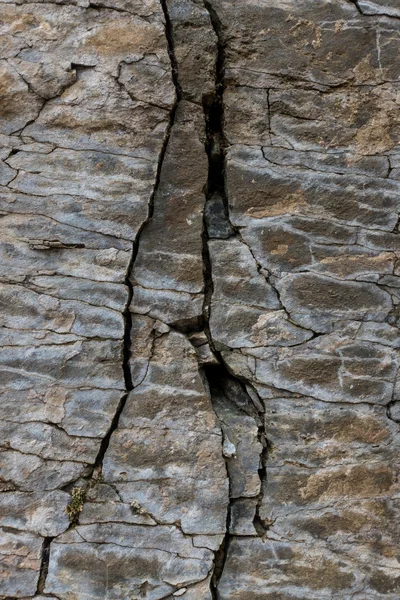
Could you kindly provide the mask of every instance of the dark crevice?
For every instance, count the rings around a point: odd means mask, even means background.
[[[203,251],[204,291],[203,318],[204,329],[211,348],[215,353],[215,349],[209,327],[210,310],[213,291],[213,283],[208,242],[210,238],[217,237],[224,239],[231,237],[233,231],[229,222],[229,215],[228,202],[225,187],[225,141],[223,131],[223,106],[225,49],[221,34],[221,22],[210,2],[204,0],[204,5],[209,14],[210,21],[217,38],[217,54],[215,64],[215,85],[213,94],[203,96],[203,106],[206,128],[206,151],[208,158],[208,177],[206,191],[206,200],[204,213],[203,234]]]
[[[170,328],[174,330],[184,334],[189,335],[203,331],[205,327],[204,322],[204,316],[197,317],[183,319],[181,319],[178,321],[166,323]]]
[[[172,77],[176,92],[176,101],[175,110],[177,105],[182,98],[182,90],[179,79],[178,62],[176,56],[175,50],[175,46],[173,34],[173,28],[169,13],[167,4],[167,0],[160,0],[161,5],[164,15],[165,23],[165,27],[166,37],[168,45],[168,52],[171,64]]]
[[[270,95],[270,89],[267,89],[266,91],[268,118],[268,133],[271,147],[272,149],[272,138],[273,134],[272,129],[272,124],[271,120],[272,116],[271,102]],[[263,147],[262,152],[265,159]]]
[[[231,526],[231,517],[233,501],[231,497],[231,482],[230,480],[227,459],[224,457],[226,468],[227,477],[229,482],[229,503],[227,507],[225,535],[219,548],[215,553],[214,558],[214,568],[210,584],[210,590],[213,600],[219,600],[219,595],[218,586],[223,573],[232,536],[230,532]],[[217,397],[225,396],[224,381],[228,375],[226,369],[222,364],[218,366],[204,366],[204,372],[209,388],[212,405]],[[221,428],[222,436],[222,447],[224,443],[224,434]]]
[[[206,148],[209,164],[203,234],[203,255],[205,296],[203,313],[204,327],[210,346],[219,362],[219,366],[209,365],[203,367],[210,391],[211,400],[218,419],[218,406],[222,402],[227,407],[232,406],[241,413],[253,417],[258,426],[258,439],[262,447],[259,466],[260,490],[253,522],[256,533],[261,537],[265,537],[269,524],[259,516],[266,482],[266,462],[269,448],[265,432],[265,417],[262,402],[254,403],[243,382],[228,371],[220,352],[216,350],[209,325],[211,300],[213,292],[212,267],[208,245],[210,238],[227,239],[234,236],[241,240],[240,231],[230,224],[228,199],[225,182],[225,155],[228,145],[224,136],[224,118],[223,97],[225,86],[224,78],[225,50],[222,34],[222,26],[219,18],[209,1],[203,0],[218,40],[218,52],[216,60],[215,94],[203,98],[203,106],[206,124],[207,143]],[[220,600],[219,585],[225,566],[232,537],[231,528],[232,507],[235,500],[232,496],[232,485],[228,465],[229,458],[224,457],[229,485],[229,503],[227,508],[226,527],[224,538],[219,549],[215,554],[213,573],[210,586],[211,595],[214,600]],[[223,445],[225,440],[224,430],[221,426]]]
[[[49,566],[50,552],[50,547],[52,540],[53,542],[54,537],[46,537],[43,541],[41,556],[41,562],[39,575],[37,587],[36,594],[42,594],[44,590],[45,585]]]
[[[208,237],[226,239],[235,234],[229,219],[229,212],[228,201],[225,186],[225,152],[228,145],[223,130],[224,117],[223,96],[225,88],[224,72],[225,58],[225,49],[221,32],[222,27],[218,16],[209,2],[205,1],[204,4],[209,14],[212,26],[217,37],[217,53],[215,67],[215,86],[213,94],[203,96],[203,107],[206,124],[206,134],[207,138],[206,147],[209,163],[205,213],[205,223]]]
[[[258,474],[260,479],[260,491],[257,500],[255,514],[253,520],[253,525],[257,535],[263,539],[267,538],[267,533],[272,523],[272,522],[263,518],[260,514],[263,502],[267,481],[267,464],[268,454],[271,449],[271,445],[266,436],[265,419],[265,410],[260,415],[262,422],[258,430],[258,439],[262,446],[262,450],[260,456],[260,466],[258,470]]]
[[[95,69],[96,64],[90,65],[88,65],[76,63],[71,63],[71,70],[75,70],[77,73],[80,72],[88,70],[92,70]]]
[[[393,233],[397,233],[396,234],[400,233],[400,215],[399,217],[394,228],[393,229]]]

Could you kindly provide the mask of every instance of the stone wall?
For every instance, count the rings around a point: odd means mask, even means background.
[[[400,54],[400,8],[396,0],[64,0],[0,2],[1,60],[0,96],[1,310],[0,599],[5,600],[162,600],[399,600],[400,593],[399,366]]]

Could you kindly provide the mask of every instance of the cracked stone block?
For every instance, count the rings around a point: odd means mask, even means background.
[[[333,328],[334,321],[384,321],[393,307],[390,295],[373,283],[339,281],[336,279],[307,273],[284,277],[279,283],[279,290],[283,302],[294,321],[319,333],[329,333]]]
[[[259,382],[267,385],[271,383],[277,388],[287,389],[292,392],[309,395],[328,402],[347,402],[354,403],[365,402],[386,405],[391,399],[397,371],[398,357],[394,351],[386,347],[365,342],[352,343],[348,340],[334,336],[324,336],[305,345],[286,350],[270,351],[268,356],[256,357],[255,376]]]
[[[12,66],[5,60],[1,60],[0,69],[2,84],[0,90],[2,101],[2,114],[6,118],[2,119],[1,134],[11,134],[24,128],[27,123],[37,118],[43,103],[42,99],[30,89],[28,85],[25,81]]]
[[[146,513],[158,523],[179,523],[186,534],[220,534],[225,530],[227,495],[225,467],[221,452],[222,443],[221,435],[208,393],[200,376],[195,349],[182,334],[171,331],[155,337],[144,377],[129,395],[117,429],[112,438],[104,460],[103,471],[104,480],[115,486],[126,505],[137,501]],[[143,341],[138,337],[138,352],[143,348]],[[134,339],[133,357],[137,352]]]
[[[212,267],[214,290],[211,306],[210,327],[213,338],[218,346],[235,348],[254,347],[268,345],[287,346],[296,345],[311,338],[314,333],[302,329],[289,320],[288,316],[282,309],[276,292],[257,265],[248,247],[236,240],[222,241],[211,240],[209,246]]]
[[[390,231],[396,226],[399,205],[397,181],[388,179],[363,178],[358,175],[349,175],[344,186],[342,175],[273,165],[265,160],[260,149],[237,146],[230,151],[228,162],[228,187],[232,209],[231,219],[234,225],[244,226],[260,219],[269,219],[273,217],[300,216],[308,218],[312,215],[322,222],[331,220],[339,225],[351,227],[358,226],[370,229],[375,227],[379,230]]]
[[[58,596],[70,593],[78,594],[83,599],[103,598],[107,595],[113,598],[125,598],[126,594],[158,600],[187,586],[205,579],[212,564],[213,552],[204,548],[195,548],[189,540],[176,527],[170,526],[146,527],[144,526],[110,523],[81,526],[73,532],[65,534],[53,544],[50,557],[49,571],[44,592]],[[92,566],[89,570],[85,567],[88,563]]]
[[[13,530],[26,531],[40,535],[44,537],[55,537],[67,529],[69,525],[69,521],[65,509],[71,497],[65,492],[57,490],[50,492],[38,492],[32,493],[14,492],[3,492],[0,496],[0,522],[1,526]]]
[[[173,31],[174,53],[179,70],[179,84],[185,97],[198,104],[214,94],[217,56],[217,37],[211,22],[209,13],[205,5],[197,0],[166,0],[166,4]]]
[[[346,598],[368,577],[371,595],[378,592],[370,565],[379,563],[384,555],[387,569],[396,568],[395,549],[397,536],[397,501],[389,499],[396,496],[397,478],[394,456],[398,453],[397,426],[387,419],[384,408],[362,404],[356,406],[318,402],[308,398],[269,400],[266,404],[266,419],[271,447],[267,464],[268,481],[261,514],[272,524],[268,532],[268,548],[258,550],[258,556],[263,555],[262,564],[271,568],[262,577],[267,590],[279,592],[288,586],[288,594],[293,581],[310,589],[310,597],[315,589],[321,590],[321,597],[327,597],[336,584],[331,579],[336,566],[324,562],[332,551],[331,559],[339,554],[344,558],[338,572],[337,595]],[[238,556],[251,556],[251,546],[244,542],[244,547],[232,562],[244,560]],[[306,567],[302,547],[313,557],[312,566]],[[228,571],[226,581],[235,576]],[[253,541],[254,551],[258,542]],[[245,570],[237,564],[236,569]]]
[[[349,598],[360,586],[361,582],[351,563],[326,550],[323,554],[317,546],[291,545],[290,542],[269,540],[264,541],[259,538],[235,538],[232,543],[228,552],[227,564],[220,582],[220,595],[223,600],[234,600],[242,598],[244,593],[258,600],[301,600],[305,596],[311,600],[327,599],[333,593],[341,599]]]
[[[238,498],[231,504],[231,512],[230,533],[234,536],[256,536],[256,532],[253,523],[256,513],[257,498]]]

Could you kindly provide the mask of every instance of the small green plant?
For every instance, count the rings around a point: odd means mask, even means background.
[[[76,487],[72,489],[71,495],[71,499],[70,503],[66,506],[66,512],[70,520],[71,524],[77,524],[79,517],[84,505],[86,494],[85,489]]]
[[[138,515],[142,515],[146,514],[146,511],[137,500],[133,500],[130,505],[131,510],[133,514]]]

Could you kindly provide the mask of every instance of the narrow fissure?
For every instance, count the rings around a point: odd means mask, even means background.
[[[37,587],[36,594],[42,594],[44,591],[47,576],[48,572],[50,555],[50,547],[52,540],[53,542],[54,537],[46,537],[43,541],[42,547],[41,558],[41,562],[38,581]]]
[[[261,422],[258,431],[258,437],[260,444],[261,442],[262,450],[260,456],[260,466],[258,470],[258,473],[260,481],[260,490],[256,506],[255,514],[253,520],[253,525],[257,535],[263,539],[265,539],[272,522],[262,518],[260,514],[263,502],[265,490],[267,483],[267,464],[268,454],[271,449],[271,445],[266,436],[265,419],[265,411],[259,411],[259,415]]]
[[[227,509],[225,534],[219,549],[215,552],[214,563],[214,568],[210,584],[210,590],[213,600],[219,600],[218,586],[224,570],[230,543],[232,537],[230,532],[231,526],[231,519],[232,505],[233,501],[231,497],[231,482],[226,458],[224,457],[226,468],[227,477],[229,482],[229,502]],[[226,374],[226,369],[222,364],[218,366],[205,366],[204,373],[209,387],[211,400],[214,407],[215,397],[220,394],[224,394],[222,387],[222,383]],[[225,441],[223,429],[221,427],[222,439],[221,452]]]
[[[358,0],[350,0],[351,3],[354,4],[357,9],[358,13],[362,15],[364,14],[362,11],[360,6],[359,5]]]
[[[118,426],[119,420],[125,406],[129,393],[133,388],[130,366],[132,317],[130,307],[133,295],[133,286],[131,280],[131,276],[138,253],[139,249],[141,235],[149,222],[150,222],[154,212],[154,199],[160,184],[162,167],[170,138],[172,129],[174,124],[177,107],[181,98],[181,91],[178,80],[177,67],[177,63],[174,52],[172,32],[172,28],[165,0],[160,0],[164,14],[166,37],[168,45],[168,52],[171,63],[171,71],[176,93],[175,102],[170,112],[169,119],[159,157],[156,174],[155,182],[152,193],[149,200],[147,217],[138,231],[132,246],[132,251],[130,261],[126,271],[125,284],[128,290],[128,297],[123,315],[124,323],[123,369],[126,392],[121,399],[109,429],[103,440],[93,468],[92,474],[101,469],[102,463],[110,442],[111,436]]]
[[[154,186],[149,200],[147,217],[140,227],[132,244],[132,251],[124,282],[128,291],[128,297],[123,314],[124,326],[122,364],[126,393],[122,396],[109,428],[101,443],[100,448],[92,468],[87,478],[88,482],[84,494],[95,477],[100,474],[104,458],[110,443],[111,438],[119,423],[120,417],[124,409],[129,393],[133,389],[133,385],[130,368],[132,316],[129,310],[133,295],[133,286],[130,278],[138,254],[141,234],[153,216],[154,210],[154,199],[160,184],[161,174],[163,164],[175,118],[177,107],[181,98],[181,91],[178,80],[177,63],[174,52],[172,29],[165,0],[160,0],[164,14],[166,37],[168,45],[168,52],[171,64],[171,71],[176,93],[175,102],[171,109],[162,147],[159,156]],[[45,537],[43,543],[41,565],[37,588],[37,594],[42,593],[45,587],[49,564],[51,543],[55,537]],[[65,487],[71,488],[72,483]],[[79,523],[79,514],[76,522]]]
[[[101,444],[100,450],[96,459],[93,471],[101,468],[104,457],[109,445],[112,434],[117,429],[120,417],[124,409],[129,392],[133,390],[133,385],[130,367],[132,316],[130,310],[130,306],[133,295],[133,286],[131,280],[131,276],[138,253],[141,235],[145,228],[152,218],[154,211],[154,199],[160,184],[162,168],[171,133],[175,120],[176,111],[181,97],[181,91],[178,80],[177,67],[177,62],[175,57],[172,33],[172,28],[165,0],[161,0],[161,5],[164,13],[166,37],[168,45],[168,53],[170,58],[172,78],[175,86],[176,94],[175,102],[170,112],[169,118],[169,122],[167,126],[163,144],[160,152],[153,191],[149,200],[147,217],[140,227],[133,243],[131,258],[127,270],[125,280],[125,284],[128,290],[128,297],[125,309],[123,313],[124,325],[123,367],[125,386],[127,393],[122,397],[109,429]]]
[[[204,366],[204,374],[208,384],[211,401],[214,407],[215,394],[220,390],[220,385],[225,374],[225,368],[214,345],[209,325],[213,289],[212,268],[208,245],[209,238],[216,234],[225,239],[232,235],[229,220],[224,178],[224,154],[222,125],[223,121],[223,93],[224,51],[220,38],[216,15],[208,2],[203,3],[210,16],[210,20],[218,39],[218,50],[216,60],[216,73],[214,94],[203,97],[203,105],[206,127],[206,151],[208,158],[208,177],[206,191],[206,199],[204,212],[203,241],[204,300],[203,311],[204,330],[211,348],[221,363],[217,366]],[[229,484],[229,500],[226,516],[225,532],[221,545],[214,555],[214,567],[210,583],[210,592],[213,600],[218,600],[219,596],[218,588],[225,566],[231,538],[230,534],[232,501],[231,496],[231,483],[226,458],[224,457],[227,477]],[[221,426],[222,439],[221,452],[223,455],[224,434]]]
[[[205,116],[207,141],[206,148],[209,161],[209,167],[205,213],[205,219],[208,236],[226,239],[233,236],[235,232],[229,220],[229,212],[228,201],[225,186],[225,153],[227,144],[223,132],[224,113],[223,98],[225,87],[224,75],[225,63],[225,48],[221,34],[221,24],[218,16],[210,3],[205,0],[204,5],[209,14],[211,23],[217,38],[217,53],[215,67],[215,86],[213,96],[204,96],[203,101],[203,107]]]
[[[216,354],[209,326],[210,311],[213,288],[211,261],[208,246],[208,242],[211,237],[229,238],[234,234],[229,221],[229,213],[227,197],[225,187],[224,169],[225,161],[225,142],[223,134],[223,103],[225,52],[220,33],[221,24],[218,17],[210,3],[204,0],[204,5],[209,15],[211,24],[217,37],[217,53],[215,65],[215,85],[213,94],[203,97],[203,108],[206,126],[206,151],[208,158],[208,177],[206,191],[206,198],[204,214],[203,237],[204,299],[203,315],[204,323],[204,329],[211,348]]]

